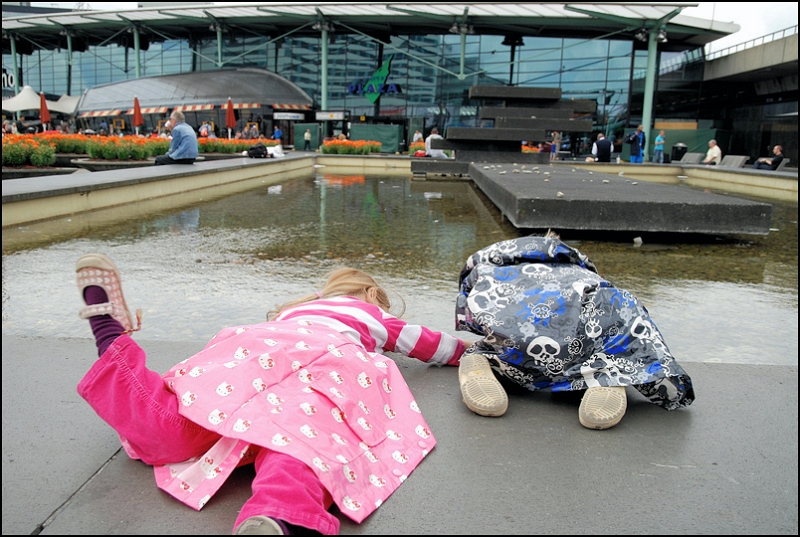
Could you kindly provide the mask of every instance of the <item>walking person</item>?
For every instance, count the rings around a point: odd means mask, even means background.
[[[146,354],[130,335],[141,328],[140,311],[132,318],[122,292],[120,271],[108,256],[97,253],[79,257],[76,266],[78,288],[86,304],[79,316],[88,319],[97,344],[99,357],[78,385],[78,392],[117,433],[128,455],[154,467],[157,486],[194,509],[202,509],[238,465],[256,464],[251,496],[239,512],[234,527],[234,534],[282,534],[310,530],[325,534],[338,534],[339,520],[327,510],[335,503],[347,517],[359,523],[385,501],[437,443],[395,362],[380,353],[391,350],[436,365],[457,365],[466,345],[459,338],[406,323],[388,312],[393,306],[385,289],[366,273],[346,267],[332,272],[321,289],[281,306],[269,314],[267,322],[222,329],[202,351],[178,363],[162,376],[146,367]]]
[[[561,143],[562,139],[562,135],[557,131],[553,131],[552,134],[551,157],[551,160],[557,160],[557,155],[560,148]]]
[[[665,131],[661,130],[655,140],[654,145],[653,163],[663,164],[664,160],[665,136]]]
[[[312,134],[310,129],[307,129],[304,134],[304,151],[309,151],[311,150],[311,146]]]

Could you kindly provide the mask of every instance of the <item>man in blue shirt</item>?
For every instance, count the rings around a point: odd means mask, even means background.
[[[178,164],[193,164],[198,155],[198,147],[197,138],[193,128],[186,123],[184,114],[177,110],[170,115],[170,119],[167,124],[172,133],[169,151],[166,155],[160,155],[156,157],[155,165]]]
[[[637,163],[641,164],[643,162],[643,158],[646,140],[643,130],[643,125],[639,125],[634,133],[632,133],[626,137],[625,142],[631,144],[630,155],[630,163]]]
[[[274,125],[274,130],[273,139],[282,142],[282,132],[280,128],[276,125],[275,127]]]
[[[665,131],[661,130],[655,140],[654,149],[653,162],[656,163],[663,164],[664,162],[665,133]]]

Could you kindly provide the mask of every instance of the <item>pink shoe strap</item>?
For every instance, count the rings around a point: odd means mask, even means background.
[[[113,315],[113,304],[110,302],[105,302],[86,306],[79,311],[79,315],[81,319],[89,319],[87,318],[103,315]]]

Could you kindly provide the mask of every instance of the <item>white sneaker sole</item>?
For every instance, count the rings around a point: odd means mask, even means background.
[[[581,425],[590,429],[601,430],[610,428],[618,424],[626,412],[627,402],[625,387],[621,386],[614,387],[590,387],[583,396],[579,409],[579,418]]]
[[[508,398],[505,390],[494,375],[487,359],[479,354],[467,354],[461,357],[459,368],[459,382],[464,402],[471,411],[477,414],[488,417],[496,417],[501,416],[506,412],[508,405]]]

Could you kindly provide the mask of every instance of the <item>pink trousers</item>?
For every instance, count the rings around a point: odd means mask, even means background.
[[[152,465],[181,462],[204,453],[219,440],[220,436],[179,415],[177,396],[167,388],[160,374],[145,368],[146,354],[128,335],[120,335],[91,368],[78,385],[78,392],[104,421],[129,442],[143,462]],[[340,521],[327,510],[332,504],[332,497],[309,467],[293,457],[261,447],[256,455],[255,464],[256,475],[252,484],[252,494],[241,510],[234,525],[234,529],[248,517],[259,515],[280,519],[288,523],[312,529],[324,534],[338,534]]]

